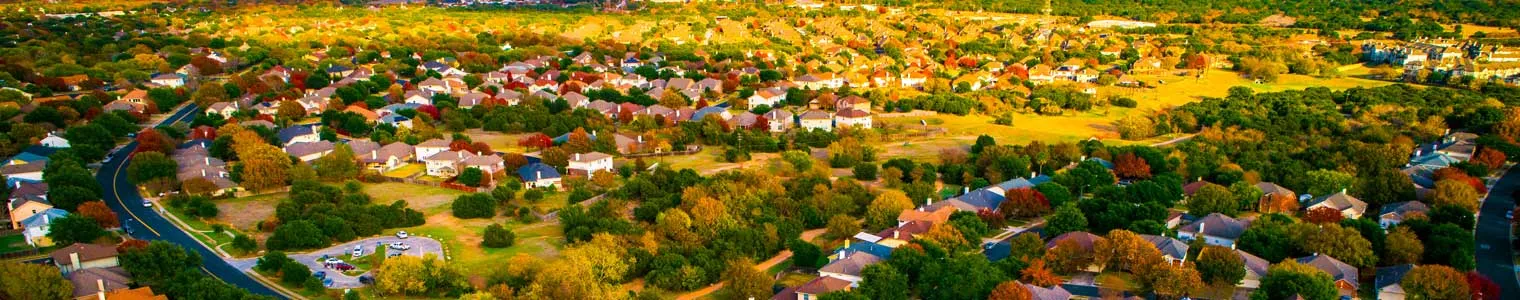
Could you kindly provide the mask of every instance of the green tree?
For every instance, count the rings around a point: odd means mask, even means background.
[[[271,236],[265,242],[267,248],[271,250],[304,249],[311,249],[327,245],[329,237],[324,234],[322,230],[318,228],[316,224],[306,220],[297,220],[279,225]]]
[[[889,264],[879,264],[870,265],[861,270],[862,280],[859,284],[858,292],[869,299],[886,300],[909,300],[910,290],[909,282],[907,276],[903,274]]]
[[[772,277],[760,270],[756,269],[753,263],[745,259],[740,259],[730,263],[720,278],[728,283],[729,299],[769,299],[772,295],[771,288],[774,283]]]
[[[1351,187],[1355,182],[1355,178],[1353,175],[1341,172],[1328,170],[1314,170],[1306,173],[1304,181],[1307,185],[1305,192],[1316,197],[1321,196],[1330,195]]]
[[[460,183],[472,187],[478,187],[483,183],[484,175],[480,169],[472,167],[463,169],[456,179]]]
[[[1202,248],[1195,262],[1195,266],[1199,273],[1202,280],[1212,285],[1233,285],[1241,281],[1245,275],[1245,267],[1241,256],[1232,249],[1213,245]]]
[[[335,182],[357,178],[360,170],[355,154],[350,146],[345,143],[339,143],[332,152],[319,158],[315,161],[313,166],[319,178],[324,181]]]
[[[1208,183],[1194,192],[1187,202],[1187,206],[1190,214],[1202,216],[1212,213],[1219,213],[1231,216],[1237,215],[1240,209],[1239,202],[1234,194],[1227,188],[1218,184]]]
[[[1300,296],[1308,300],[1331,300],[1339,298],[1339,293],[1330,275],[1311,266],[1292,261],[1285,261],[1270,267],[1267,275],[1262,278],[1260,287],[1249,295],[1251,300],[1259,300],[1286,299],[1296,296]]]
[[[461,219],[476,218],[487,218],[495,216],[497,201],[488,194],[479,193],[458,196],[451,205],[451,210],[454,216]]]
[[[817,246],[809,242],[799,239],[795,239],[787,244],[787,249],[793,252],[791,259],[794,265],[801,267],[815,268],[823,266],[826,262],[821,249]]]
[[[68,245],[76,243],[89,243],[106,235],[107,234],[94,219],[78,214],[73,214],[65,217],[53,220],[50,226],[47,235],[55,243],[59,245]]]
[[[836,239],[849,237],[861,231],[861,227],[857,220],[847,215],[841,214],[839,215],[835,215],[828,219],[826,227],[827,229],[825,235],[832,239]]]
[[[1045,231],[1046,235],[1054,237],[1068,232],[1083,231],[1087,229],[1087,220],[1083,213],[1077,208],[1075,204],[1069,204],[1059,207],[1047,220]]]
[[[1395,226],[1387,236],[1384,253],[1381,260],[1384,265],[1396,265],[1418,263],[1425,250],[1423,244],[1415,233],[1405,226]]]
[[[152,241],[145,248],[137,249],[131,249],[120,253],[119,258],[120,265],[128,272],[133,275],[133,279],[140,284],[157,286],[171,282],[177,275],[187,272],[198,272],[197,268],[201,266],[201,258],[198,254],[171,243],[162,241]]]
[[[907,197],[907,195],[895,190],[886,190],[877,196],[867,208],[866,217],[866,228],[875,229],[894,227],[897,225],[897,217],[905,210],[913,209],[913,204]]]
[[[512,246],[515,242],[515,234],[511,231],[498,224],[493,223],[484,229],[482,246],[488,248],[503,248]]]
[[[1447,266],[1437,265],[1420,265],[1410,270],[1401,281],[1401,285],[1413,299],[1450,300],[1471,299],[1473,296],[1462,272]]]
[[[5,278],[0,284],[0,296],[4,296],[9,299],[70,299],[73,293],[73,284],[61,276],[57,269],[50,266],[35,264],[26,264],[10,262],[2,262],[0,266],[0,278]]]
[[[128,178],[137,184],[150,186],[150,190],[160,191],[173,185],[176,178],[178,167],[178,163],[164,154],[156,151],[151,151],[147,152],[141,152],[134,155],[131,160],[127,170]]]

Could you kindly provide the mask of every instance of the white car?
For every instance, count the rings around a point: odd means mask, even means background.
[[[363,252],[362,245],[356,245],[352,252],[351,256],[356,257],[358,257],[363,256]]]
[[[343,260],[335,258],[327,258],[324,262],[327,264],[336,264],[343,263]]]
[[[398,250],[402,250],[402,251],[411,249],[411,246],[404,243],[398,242],[394,242],[389,245],[390,250],[391,249]]]
[[[405,231],[398,231],[396,234],[397,237],[401,239],[405,239],[409,237],[409,234]]]
[[[145,207],[152,207],[152,202],[147,200],[143,200],[142,204],[144,208]]]

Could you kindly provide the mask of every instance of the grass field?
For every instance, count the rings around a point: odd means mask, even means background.
[[[13,252],[32,249],[32,246],[26,243],[25,236],[19,233],[17,234],[0,236],[0,254]]]
[[[415,163],[402,166],[393,170],[387,171],[381,174],[384,176],[396,178],[406,178],[425,172],[426,168],[424,164]]]

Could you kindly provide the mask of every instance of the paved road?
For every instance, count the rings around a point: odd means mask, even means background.
[[[1482,205],[1475,232],[1477,270],[1491,279],[1501,287],[1501,296],[1488,299],[1513,299],[1520,295],[1520,281],[1517,281],[1514,262],[1514,250],[1510,241],[1510,223],[1505,216],[1507,211],[1513,209],[1515,201],[1512,196],[1520,187],[1520,172],[1507,172],[1491,189],[1488,197]]]
[[[357,259],[368,259],[370,255],[376,255],[376,249],[386,250],[381,255],[398,252],[404,255],[421,256],[432,254],[442,258],[444,254],[441,243],[434,239],[423,237],[410,237],[406,239],[401,239],[394,236],[380,236],[350,242],[318,250],[302,253],[289,253],[289,257],[305,265],[314,271],[325,271],[328,278],[334,281],[327,288],[338,289],[359,288],[364,286],[357,277],[371,273],[371,269],[361,274],[350,276],[325,267],[319,260],[325,256],[342,260],[352,263],[354,259],[349,256],[356,245],[361,246],[364,254]],[[248,258],[229,261],[232,265],[243,271],[250,271],[257,263],[258,258]],[[406,251],[388,249],[388,244],[400,242],[412,247]]]
[[[137,187],[127,179],[125,170],[129,159],[128,155],[136,148],[137,144],[134,140],[113,153],[107,153],[111,161],[103,164],[96,176],[104,190],[103,197],[104,202],[123,219],[122,223],[135,229],[132,237],[145,240],[161,240],[174,243],[198,253],[203,259],[202,271],[226,282],[254,293],[284,299],[285,297],[233,267],[211,250],[158,214],[154,209],[142,206],[143,199],[137,191]],[[194,104],[189,104],[165,119],[160,125],[189,120],[201,110]]]

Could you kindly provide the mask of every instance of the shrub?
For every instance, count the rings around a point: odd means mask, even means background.
[[[515,242],[515,234],[509,230],[498,224],[491,224],[485,228],[483,235],[484,237],[481,246],[489,248],[503,248],[512,246]]]
[[[291,260],[283,265],[281,268],[281,281],[287,284],[302,284],[313,279],[310,268],[298,262]]]
[[[872,163],[860,163],[855,166],[853,173],[856,179],[861,180],[869,181],[873,181],[877,179],[878,166]]]
[[[457,177],[457,181],[462,184],[472,187],[477,187],[481,185],[484,178],[484,174],[479,168],[465,168]]]
[[[591,191],[581,188],[573,189],[568,196],[568,202],[571,204],[577,203],[585,200],[594,197],[594,195]]]
[[[536,202],[540,200],[544,197],[544,191],[537,189],[531,189],[523,193],[523,198],[531,202]]]
[[[274,232],[266,242],[266,247],[271,250],[304,249],[308,249],[320,247],[327,244],[327,236],[313,222],[305,220],[298,220],[283,224],[277,227]]]
[[[273,272],[281,270],[282,267],[288,263],[295,263],[294,259],[290,259],[283,251],[268,251],[265,255],[258,259],[254,268],[257,270],[265,272]]]
[[[246,252],[255,250],[257,247],[257,242],[248,236],[244,234],[237,234],[234,238],[232,242],[232,248]]]
[[[496,203],[496,199],[487,194],[479,193],[471,194],[459,196],[451,205],[452,212],[455,217],[463,219],[474,218],[489,218],[495,215]]]
[[[1110,104],[1116,106],[1130,108],[1134,108],[1138,106],[1138,104],[1136,100],[1126,97],[1116,97],[1109,100]]]

